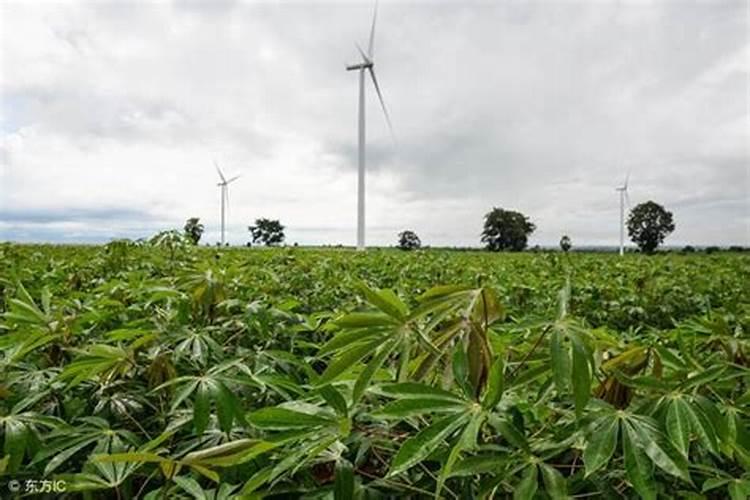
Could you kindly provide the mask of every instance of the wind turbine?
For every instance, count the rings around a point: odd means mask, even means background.
[[[615,189],[620,193],[620,247],[619,252],[620,256],[624,256],[624,234],[625,228],[624,209],[626,197],[629,205],[628,189],[628,185],[629,177],[630,173],[628,172],[625,179],[624,184]]]
[[[225,246],[225,220],[226,206],[228,202],[228,185],[241,176],[237,175],[227,180],[219,167],[218,163],[214,160],[214,164],[221,180],[217,185],[221,188],[221,246]]]
[[[369,40],[368,49],[366,54],[358,44],[355,44],[362,58],[361,62],[346,67],[347,71],[359,70],[359,101],[358,124],[358,179],[357,202],[357,250],[365,250],[365,78],[365,71],[369,72],[380,102],[390,131],[393,137],[393,129],[374,70],[374,38],[377,13],[377,2],[376,0]]]

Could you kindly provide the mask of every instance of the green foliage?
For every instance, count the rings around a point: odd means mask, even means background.
[[[532,234],[536,227],[524,214],[518,212],[495,207],[485,215],[484,229],[483,229],[481,241],[487,245],[487,249],[491,251],[520,251],[526,249],[528,242],[528,236]]]
[[[638,205],[631,210],[627,220],[628,233],[632,241],[637,244],[640,250],[645,253],[652,253],[664,241],[665,237],[672,233],[675,229],[675,225],[673,221],[673,214],[660,205],[652,201],[649,201]]]
[[[180,233],[163,233],[149,244],[115,242],[104,247],[0,246],[0,407],[0,470],[9,476],[64,479],[69,490],[60,498],[259,498],[264,496],[347,499],[377,497],[448,498],[646,498],[673,497],[745,499],[750,491],[750,260],[743,254],[638,256],[623,260],[613,255],[508,254],[376,251],[365,253],[292,249],[214,251],[193,246]]]

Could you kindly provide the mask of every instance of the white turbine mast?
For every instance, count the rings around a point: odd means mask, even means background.
[[[615,189],[620,193],[620,243],[619,252],[620,256],[624,256],[624,248],[625,226],[625,203],[626,199],[629,206],[628,185],[630,172],[628,172],[622,185]]]
[[[374,11],[367,53],[357,43],[356,46],[362,59],[359,63],[347,66],[347,71],[359,70],[359,102],[358,125],[358,179],[357,202],[357,250],[365,250],[365,78],[365,71],[369,72],[392,136],[393,132],[392,126],[374,70],[374,38],[377,14],[377,2],[376,0]]]
[[[216,184],[221,188],[221,246],[224,247],[225,243],[225,234],[226,216],[228,200],[228,185],[241,176],[237,175],[229,179],[226,179],[217,162],[214,160],[214,165],[221,180],[222,181]]]

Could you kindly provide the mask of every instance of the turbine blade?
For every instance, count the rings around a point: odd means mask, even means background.
[[[392,138],[395,140],[395,136],[390,118],[382,95],[376,76],[372,67],[368,67],[369,71],[383,110]]]
[[[631,205],[628,192],[626,188],[624,191],[626,205],[629,212],[631,208]]]
[[[219,167],[218,163],[214,160],[214,164],[217,171],[219,175],[222,180],[222,182],[226,182],[226,180],[222,172]]]
[[[365,63],[368,64],[371,62],[367,55],[366,55],[364,51],[358,43],[355,43],[355,45],[359,52]]]
[[[623,185],[625,190],[627,190],[630,174],[630,170],[628,170],[625,180],[624,185]]]
[[[236,175],[225,182],[228,184],[239,178],[242,175]]]
[[[374,55],[374,38],[377,15],[378,0],[376,0],[374,10],[372,23],[370,36],[369,40],[368,51],[370,60]]]

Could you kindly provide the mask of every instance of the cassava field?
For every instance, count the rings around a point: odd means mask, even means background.
[[[746,498],[750,490],[750,260],[741,254],[634,255],[472,252],[372,250],[364,253],[342,250],[279,249],[265,250],[196,248],[166,239],[152,244],[114,242],[105,246],[0,246],[0,496],[113,499],[351,498]]]

